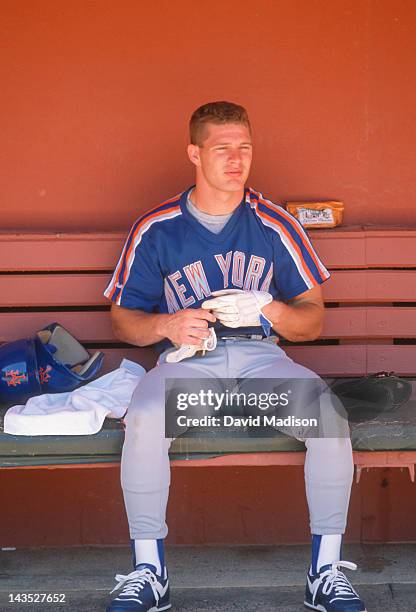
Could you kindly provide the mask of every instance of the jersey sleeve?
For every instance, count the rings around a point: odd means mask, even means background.
[[[281,298],[289,300],[306,291],[324,282],[329,278],[330,274],[318,256],[304,229],[298,221],[287,212],[278,233],[275,237],[275,256],[274,271],[275,281]]]
[[[104,293],[107,298],[121,306],[132,309],[139,309],[149,313],[155,311],[160,303],[163,293],[163,277],[157,259],[157,249],[149,233],[142,234],[135,223],[125,243],[119,260],[111,280]]]

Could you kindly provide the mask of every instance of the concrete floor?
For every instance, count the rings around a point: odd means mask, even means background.
[[[303,601],[305,574],[309,561],[309,546],[304,546],[205,548],[197,547],[168,549],[167,556],[171,579],[173,612],[222,612],[231,611],[296,612],[304,610]],[[115,585],[114,574],[131,572],[129,548],[78,548],[73,549],[38,549],[4,550],[0,551],[0,611],[30,612],[47,611],[87,612],[103,610],[111,599],[109,592]],[[344,545],[344,559],[358,563],[359,570],[347,573],[366,604],[368,612],[416,612],[416,544],[399,545]],[[11,594],[19,593],[65,593],[66,603],[9,603]]]

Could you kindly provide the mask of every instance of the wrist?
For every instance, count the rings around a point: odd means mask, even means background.
[[[273,301],[266,305],[261,309],[262,314],[271,322],[272,326],[278,325],[282,317],[284,310],[285,304],[277,300],[273,300]]]
[[[157,335],[163,338],[168,338],[167,331],[168,324],[172,316],[171,314],[158,314],[157,316],[156,314],[155,327],[155,331]]]

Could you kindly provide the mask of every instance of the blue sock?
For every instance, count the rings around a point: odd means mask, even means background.
[[[157,545],[159,557],[161,565],[162,570],[162,572],[165,567],[165,561],[164,544],[164,540],[162,539],[158,539],[157,541]]]
[[[314,576],[317,572],[317,567],[320,545],[322,536],[313,534],[312,537],[312,573]]]

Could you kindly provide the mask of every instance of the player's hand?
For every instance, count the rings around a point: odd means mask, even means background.
[[[170,315],[166,315],[163,321],[163,325],[161,329],[161,334],[168,339],[174,344],[178,346],[183,344],[192,345],[202,349],[203,341],[210,337],[208,326],[216,321],[215,315],[208,311],[201,308],[197,309],[187,308]]]
[[[253,290],[249,291],[245,291],[237,289],[219,290],[212,293],[215,298],[206,300],[202,304],[202,309],[211,311],[220,322],[225,326],[235,328],[249,326],[262,326],[266,333],[266,326],[270,332],[271,323],[262,312],[262,308],[274,300],[272,295],[267,292]]]

